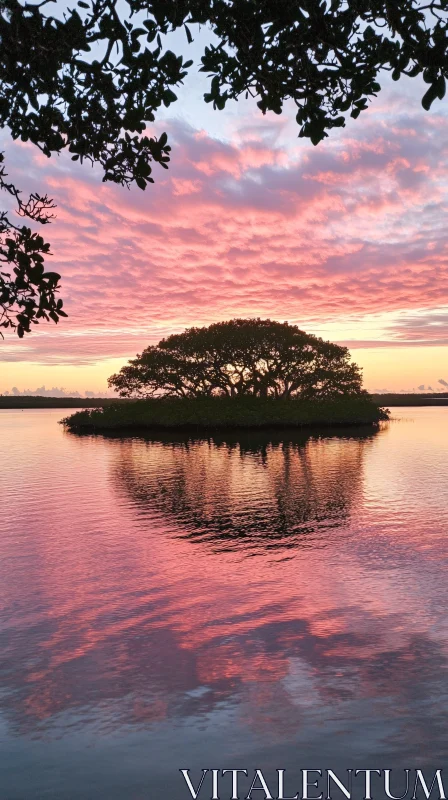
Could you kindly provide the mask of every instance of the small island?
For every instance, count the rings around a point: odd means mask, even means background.
[[[84,409],[60,421],[72,432],[106,432],[151,429],[192,428],[196,429],[376,425],[390,417],[388,411],[380,407],[362,387],[361,369],[351,361],[348,349],[306,333],[294,325],[259,319],[235,319],[201,328],[191,328],[180,334],[173,335],[146,349],[109,379],[109,385],[128,401],[112,402],[101,408]]]

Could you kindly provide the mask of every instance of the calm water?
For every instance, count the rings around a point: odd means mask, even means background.
[[[0,480],[0,798],[38,798],[149,798],[183,800],[190,796],[178,769],[190,768],[195,782],[202,768],[286,769],[293,778],[301,767],[369,768],[447,766],[448,646],[446,579],[448,519],[448,408],[393,409],[396,420],[376,434],[366,431],[313,436],[255,433],[200,439],[165,437],[154,439],[76,437],[56,425],[64,411],[0,411],[0,432],[3,458]],[[230,798],[230,775],[219,796]],[[212,795],[205,783],[200,798]]]

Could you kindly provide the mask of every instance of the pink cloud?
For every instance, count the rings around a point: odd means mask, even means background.
[[[159,337],[161,329],[169,331],[233,316],[253,314],[291,320],[305,326],[310,319],[341,320],[347,312],[361,317],[372,312],[438,308],[448,297],[448,237],[446,232],[448,156],[442,142],[447,133],[448,121],[438,115],[395,118],[390,127],[371,113],[356,137],[342,133],[316,148],[306,144],[289,150],[278,143],[279,128],[274,126],[268,138],[258,135],[258,125],[245,123],[230,142],[223,142],[180,122],[169,123],[174,153],[169,172],[155,171],[156,184],[144,192],[103,184],[97,170],[82,169],[64,159],[43,160],[23,144],[8,148],[9,172],[22,185],[49,191],[58,203],[58,220],[46,231],[54,254],[51,267],[63,274],[63,294],[70,317],[57,329],[41,328],[23,343],[3,348],[5,356],[18,361],[25,357],[52,362],[56,356],[78,364],[109,356],[128,357]],[[405,334],[400,327],[392,336],[401,344]],[[409,343],[417,340],[409,331]]]

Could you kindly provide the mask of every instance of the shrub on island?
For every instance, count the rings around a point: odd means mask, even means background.
[[[253,428],[325,426],[376,425],[381,421],[388,419],[388,412],[378,407],[367,394],[358,396],[344,396],[337,398],[309,400],[264,398],[247,396],[231,398],[225,397],[174,398],[170,397],[152,398],[108,405],[102,409],[92,409],[79,411],[61,421],[69,430],[97,432],[154,429],[183,429]]]

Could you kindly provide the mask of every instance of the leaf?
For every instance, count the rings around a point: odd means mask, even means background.
[[[406,74],[410,77],[415,77],[421,72],[421,68],[419,64],[417,62]]]
[[[176,101],[177,97],[175,93],[171,90],[167,88],[163,94],[163,104],[167,107],[172,103]]]
[[[437,97],[442,100],[445,95],[446,89],[446,83],[445,79],[443,75],[440,75],[438,79],[437,80]]]
[[[438,81],[435,81],[430,87],[427,91],[423,97],[421,102],[424,109],[428,111],[431,107],[432,103],[438,96]]]
[[[193,38],[191,33],[190,30],[186,24],[184,24],[184,26],[187,38],[188,43],[190,44],[193,42]]]
[[[42,277],[45,279],[50,281],[56,283],[60,280],[61,276],[61,275],[55,272],[45,272]]]
[[[428,83],[432,84],[437,78],[437,70],[433,67],[427,67],[423,72],[423,80],[427,83]]]
[[[350,96],[348,96],[340,103],[339,107],[342,112],[346,111],[350,108],[352,101]]]

